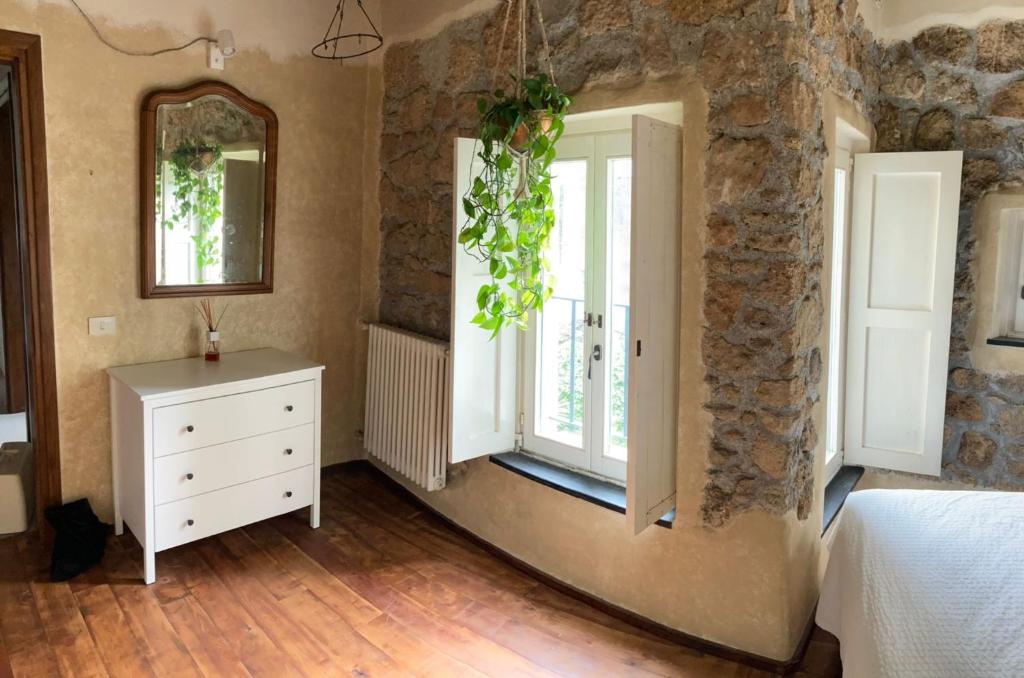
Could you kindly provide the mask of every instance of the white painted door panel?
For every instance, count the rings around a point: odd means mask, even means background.
[[[858,154],[855,159],[851,237],[845,444],[845,462],[930,475],[940,474],[962,159],[961,152]]]
[[[680,229],[680,174],[681,132],[680,127],[637,115],[633,119],[633,161],[630,314],[629,334],[630,338],[628,395],[629,427],[627,465],[627,519],[637,534],[675,506],[675,469],[678,375],[678,344]]]
[[[478,310],[476,296],[481,285],[490,281],[487,262],[481,262],[458,243],[458,233],[465,221],[462,200],[476,174],[475,139],[457,138],[455,142],[455,170],[453,198],[453,251],[450,366],[451,372],[451,429],[450,462],[455,463],[486,455],[510,450],[514,447],[515,427],[515,405],[516,341],[515,330],[507,328],[492,340],[488,332],[471,323]]]

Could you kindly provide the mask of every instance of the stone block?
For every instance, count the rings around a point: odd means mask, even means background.
[[[738,96],[730,102],[727,108],[727,115],[734,124],[745,127],[757,126],[769,122],[771,118],[771,112],[768,101],[763,95],[754,93]]]
[[[950,111],[940,108],[936,108],[925,113],[919,118],[914,136],[915,147],[922,150],[933,151],[948,150],[954,147],[955,141],[955,116]]]
[[[706,181],[707,198],[710,205],[737,203],[760,187],[765,178],[772,155],[770,142],[764,138],[745,139],[726,137],[721,137],[712,144],[710,149]]]
[[[977,48],[976,67],[980,70],[989,72],[1006,73],[1024,69],[1024,22],[1016,21],[1014,22],[996,22],[984,24],[977,29]]]
[[[957,455],[957,460],[962,464],[974,469],[985,469],[991,465],[996,453],[997,447],[996,442],[984,434],[973,431],[967,431],[962,435],[959,449]]]
[[[994,95],[990,108],[990,113],[995,116],[1014,118],[1024,120],[1024,80],[1018,80],[1008,84]]]
[[[926,29],[917,35],[912,42],[913,46],[925,59],[936,62],[943,62],[956,64],[962,62],[969,56],[972,44],[970,32],[962,27],[946,25]]]

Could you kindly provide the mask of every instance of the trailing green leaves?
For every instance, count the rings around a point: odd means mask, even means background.
[[[195,229],[190,237],[193,243],[197,280],[198,284],[205,282],[205,269],[218,263],[220,255],[218,236],[212,234],[212,229],[222,214],[221,198],[223,191],[225,165],[221,146],[210,146],[197,142],[183,142],[172,151],[170,164],[173,175],[176,208],[171,217],[162,222],[163,227],[172,230],[176,225]]]
[[[481,98],[477,105],[481,116],[478,153],[482,168],[461,200],[466,221],[459,233],[458,243],[480,260],[488,262],[491,281],[481,286],[477,295],[478,312],[472,322],[495,336],[506,326],[527,327],[527,315],[530,310],[540,311],[553,292],[554,283],[546,253],[555,218],[551,185],[551,166],[555,158],[555,144],[564,132],[564,118],[571,101],[545,74],[519,81],[515,96],[498,90],[489,98]]]

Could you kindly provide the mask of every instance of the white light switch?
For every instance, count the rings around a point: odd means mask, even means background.
[[[89,334],[95,336],[112,335],[116,335],[116,321],[114,316],[108,317],[92,317],[88,319],[89,323]]]

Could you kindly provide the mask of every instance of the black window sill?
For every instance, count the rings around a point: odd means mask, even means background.
[[[825,490],[822,535],[826,532],[838,514],[849,494],[854,488],[864,473],[864,468],[855,466],[843,466],[828,484]]]
[[[1024,338],[1010,337],[997,337],[986,340],[988,345],[1011,347],[1024,347]]]
[[[622,514],[626,514],[626,495],[625,488],[610,482],[601,480],[516,452],[506,452],[490,456],[490,461],[523,477],[578,498]],[[671,529],[675,516],[675,508],[658,520],[656,524]]]

